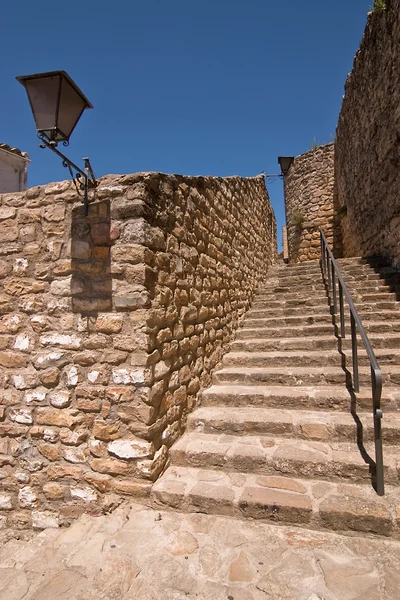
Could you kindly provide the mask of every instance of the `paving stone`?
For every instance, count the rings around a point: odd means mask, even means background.
[[[255,577],[256,573],[255,569],[251,565],[247,556],[242,550],[235,560],[230,564],[228,574],[228,578],[230,582],[237,583],[241,582],[246,583],[253,581]]]
[[[346,559],[342,556],[332,552],[326,552],[322,550],[316,550],[315,553],[318,563],[323,571],[327,589],[342,600],[353,600],[365,598],[369,600],[381,600],[382,597],[380,589],[380,577],[375,565],[370,561],[364,558],[358,558],[350,556],[346,557]]]
[[[175,538],[166,548],[170,553],[176,556],[179,556],[191,554],[200,548],[196,539],[190,532],[184,531],[179,531]]]

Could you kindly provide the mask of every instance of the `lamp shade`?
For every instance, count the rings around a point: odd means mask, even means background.
[[[278,157],[278,162],[281,168],[282,175],[286,175],[289,170],[290,167],[294,160],[294,157],[284,157],[280,156],[282,157]]]
[[[41,73],[17,77],[18,81],[25,87],[35,121],[37,131],[43,135],[51,142],[68,141],[84,110],[93,107],[78,87],[65,71],[52,71],[54,72]]]

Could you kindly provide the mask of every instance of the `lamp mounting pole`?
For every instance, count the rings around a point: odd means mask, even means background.
[[[78,194],[79,194],[82,189],[83,193],[84,216],[88,216],[88,191],[89,187],[96,187],[97,183],[88,157],[83,158],[85,171],[80,168],[67,157],[58,150],[57,147],[58,143],[53,141],[49,142],[43,134],[39,132],[38,136],[41,141],[40,147],[45,148],[46,147],[59,156],[62,160],[63,167],[68,168]],[[68,142],[63,142],[64,146],[68,146]],[[75,170],[77,174],[73,174]]]

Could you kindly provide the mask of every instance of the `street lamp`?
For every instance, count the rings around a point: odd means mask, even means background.
[[[65,71],[54,71],[17,77],[18,81],[25,87],[36,125],[37,134],[41,141],[41,148],[47,147],[62,158],[63,166],[68,168],[78,193],[80,188],[84,192],[84,210],[86,216],[88,211],[88,188],[97,185],[89,159],[84,157],[84,170],[80,169],[57,149],[58,142],[62,142],[64,146],[68,146],[70,137],[81,116],[85,109],[94,108],[78,87]]]
[[[283,157],[281,156],[282,157],[278,157],[278,162],[281,168],[281,173],[282,177],[286,176],[288,172],[290,167],[294,161],[294,157],[286,157],[288,156]]]

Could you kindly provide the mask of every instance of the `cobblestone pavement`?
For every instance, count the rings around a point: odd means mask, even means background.
[[[282,600],[397,600],[400,596],[400,543],[387,540],[367,537],[348,537],[225,517],[154,510],[138,504],[124,504],[111,515],[100,517],[83,516],[68,529],[49,529],[40,533],[28,534],[28,539],[3,538],[0,554],[0,599],[5,600]]]

